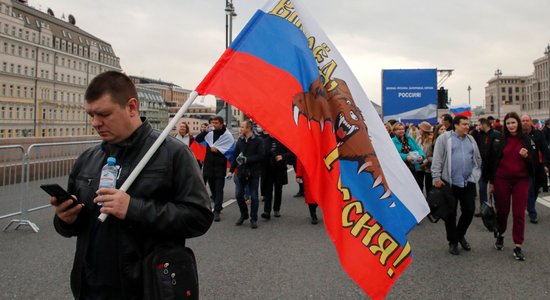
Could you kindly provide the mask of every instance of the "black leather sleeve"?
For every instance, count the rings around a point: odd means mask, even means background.
[[[211,211],[209,198],[197,163],[188,147],[179,147],[173,150],[170,146],[170,141],[166,141],[167,145],[158,150],[156,158],[161,162],[153,165],[166,167],[167,173],[159,173],[157,179],[155,174],[148,178],[142,178],[141,183],[137,183],[135,196],[128,192],[132,196],[126,217],[126,221],[144,231],[160,236],[178,239],[195,237],[204,234],[209,228],[213,220],[213,215]],[[147,175],[146,171],[143,177]]]

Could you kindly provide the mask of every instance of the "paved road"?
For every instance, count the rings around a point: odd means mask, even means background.
[[[194,250],[198,260],[201,298],[206,299],[365,299],[365,295],[342,270],[335,251],[322,225],[310,225],[307,207],[301,198],[292,198],[298,187],[294,183],[285,188],[281,218],[273,218],[269,221],[259,221],[259,229],[253,230],[246,223],[240,227],[233,225],[239,214],[236,203],[229,204],[222,213],[222,221],[214,224],[207,234],[188,243]],[[479,218],[475,218],[467,236],[473,248],[471,252],[463,252],[458,256],[452,256],[447,251],[443,223],[432,224],[425,220],[409,234],[413,255],[413,262],[396,283],[389,294],[387,299],[550,299],[550,210],[539,202],[540,224],[526,224],[525,262],[518,262],[513,259],[511,241],[507,234],[504,251],[496,251],[493,247],[494,239],[484,228]],[[41,228],[37,234],[27,227],[0,233],[0,299],[71,299],[68,282],[75,244],[74,239],[65,239],[55,233],[52,224],[52,210],[46,209],[31,213],[30,218]],[[226,201],[233,197],[233,184],[229,181],[226,188]],[[0,208],[7,200],[0,194]],[[0,226],[5,226],[9,220],[0,220]],[[33,188],[39,196],[40,191]]]

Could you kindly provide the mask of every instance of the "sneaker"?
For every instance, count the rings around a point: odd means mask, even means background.
[[[504,237],[502,236],[497,236],[495,244],[495,249],[499,250],[499,251],[503,249],[503,243]]]
[[[530,223],[534,224],[538,224],[538,217],[533,217],[535,218],[530,218]]]
[[[214,214],[214,220],[215,222],[219,222],[220,220],[220,212],[215,211]]]
[[[304,193],[300,192],[298,192],[294,195],[292,196],[296,198],[299,197],[303,197],[304,195]]]
[[[258,226],[257,227],[257,222],[253,220],[251,220],[250,223],[250,225],[252,229],[256,229]]]
[[[522,251],[521,247],[516,246],[513,251],[513,255],[516,260],[521,261],[525,261],[525,256]]]
[[[281,216],[279,212],[280,211],[274,211],[274,216],[276,217],[280,217]]]

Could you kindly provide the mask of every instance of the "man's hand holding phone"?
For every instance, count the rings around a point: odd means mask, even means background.
[[[55,206],[55,213],[64,223],[71,224],[75,222],[78,216],[84,205],[73,195],[71,195],[61,187],[56,184],[52,184],[48,185],[42,185],[41,188],[47,192],[51,196],[50,201],[51,205]]]
[[[60,203],[58,202],[56,197],[51,197],[50,202],[55,208],[55,212],[58,217],[64,222],[68,224],[71,224],[75,222],[78,216],[84,205],[80,203],[76,205],[71,207],[72,203],[76,200],[71,199],[64,201]]]

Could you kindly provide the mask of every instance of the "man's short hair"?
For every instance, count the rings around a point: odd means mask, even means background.
[[[446,121],[450,123],[454,122],[453,121],[453,119],[451,115],[449,114],[443,114],[441,118]]]
[[[492,116],[488,116],[487,119],[488,120],[491,122],[494,121],[494,117]]]
[[[478,122],[482,125],[486,125],[490,127],[491,125],[489,120],[485,118],[480,118],[479,120],[478,118]]]
[[[250,120],[243,120],[245,121],[241,121],[246,124],[246,128],[254,129],[253,128],[253,122]]]
[[[96,76],[90,83],[85,92],[85,98],[87,102],[92,102],[99,99],[106,94],[109,94],[114,102],[118,104],[122,107],[126,106],[127,101],[132,98],[138,99],[137,92],[135,86],[128,76],[118,71],[107,71]]]
[[[218,121],[222,124],[224,124],[224,120],[223,117],[219,116],[215,116],[211,118],[210,117],[209,122],[215,121],[214,120]]]
[[[461,120],[468,120],[468,117],[467,117],[463,115],[458,115],[457,117],[456,115],[452,121],[453,122],[453,126],[455,125],[459,125]]]

